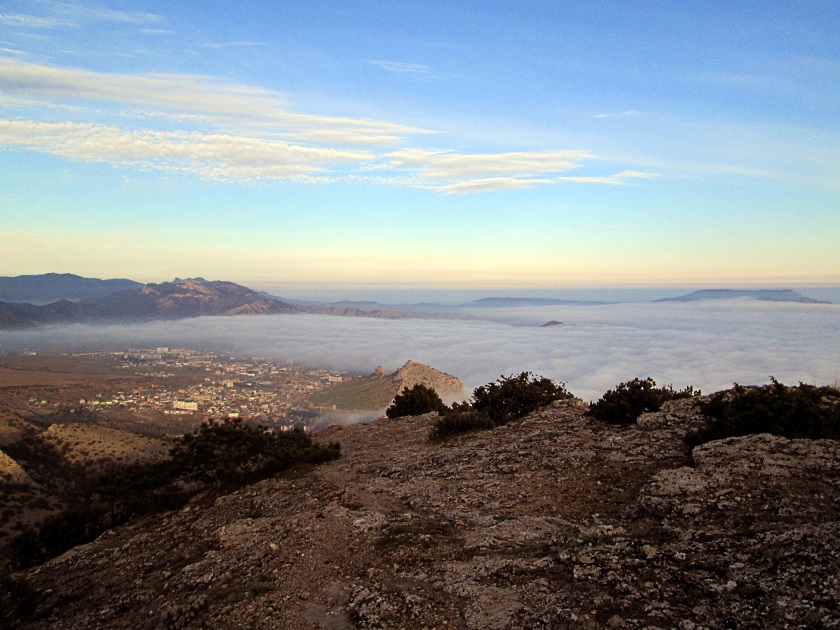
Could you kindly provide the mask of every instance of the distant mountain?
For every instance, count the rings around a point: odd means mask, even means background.
[[[704,289],[673,298],[666,298],[655,300],[655,302],[689,302],[710,300],[737,299],[745,298],[760,301],[805,303],[812,304],[831,304],[831,302],[822,301],[807,297],[791,290],[743,290],[721,289]]]
[[[382,310],[387,306],[379,302],[360,300],[356,301],[350,300],[345,300],[341,301],[328,303],[328,306],[335,307],[346,307],[367,309]]]
[[[293,305],[268,295],[231,282],[206,280],[201,278],[183,279],[176,278],[173,282],[143,284],[135,283],[135,287],[98,297],[72,301],[64,299],[44,305],[0,301],[0,328],[24,328],[41,325],[86,322],[130,322],[218,315],[270,314],[291,313],[362,317],[397,318],[406,317],[404,313],[382,309],[370,310],[341,306]]]
[[[401,311],[378,308],[372,310],[346,306],[324,305],[326,306],[310,305],[294,305],[295,312],[336,316],[381,318],[390,319],[401,319],[409,316]]]
[[[359,410],[383,410],[388,407],[399,392],[419,384],[433,388],[445,401],[462,400],[465,396],[464,385],[458,378],[441,372],[423,364],[408,360],[398,371],[387,375],[378,368],[372,375],[352,379],[335,385],[326,390],[317,392],[310,397],[310,403],[319,407],[346,411]]]
[[[141,283],[126,279],[113,279],[103,280],[95,278],[86,278],[72,274],[47,273],[38,275],[24,275],[13,277],[0,277],[0,301],[9,302],[21,302],[33,304],[49,304],[63,299],[73,301],[101,298],[117,292],[140,289],[143,285]]]
[[[45,324],[84,322],[125,322],[164,319],[176,319],[210,315],[266,314],[295,312],[295,308],[281,301],[265,297],[246,287],[229,282],[188,279],[174,282],[141,285],[137,283],[138,287],[109,294],[103,297],[72,302],[64,300],[42,306],[0,302],[0,328],[20,328]]]
[[[582,301],[547,298],[525,298],[503,297],[489,297],[479,299],[467,304],[467,306],[492,307],[544,306],[563,305],[590,305],[607,304],[607,302],[593,301]]]

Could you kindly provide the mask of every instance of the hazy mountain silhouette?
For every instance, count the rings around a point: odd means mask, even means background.
[[[711,300],[746,298],[761,301],[806,303],[813,304],[830,304],[830,302],[822,301],[807,297],[789,289],[777,290],[744,290],[722,289],[705,289],[692,292],[678,297],[657,299],[656,302],[689,302]]]
[[[296,313],[364,317],[401,318],[405,313],[388,310],[365,310],[347,307],[308,305],[293,305],[264,293],[231,282],[206,280],[202,278],[183,279],[177,278],[171,282],[142,284],[131,281],[113,281],[131,284],[130,288],[106,294],[100,297],[72,301],[64,299],[41,305],[0,300],[0,328],[22,328],[51,324],[87,322],[127,322],[178,319],[214,315],[242,315]],[[35,287],[39,281],[32,280],[29,287]],[[39,295],[49,294],[45,288]],[[49,277],[44,284],[51,283]],[[98,280],[94,282],[112,282]]]
[[[0,301],[11,302],[22,302],[39,305],[52,303],[63,299],[73,301],[101,298],[122,291],[140,289],[143,285],[139,282],[127,279],[109,279],[87,278],[72,274],[47,273],[38,275],[24,275],[13,277],[0,277]]]

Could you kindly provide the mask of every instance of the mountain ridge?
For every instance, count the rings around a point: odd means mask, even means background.
[[[43,325],[72,323],[129,322],[186,318],[213,315],[230,316],[243,315],[292,314],[312,314],[363,317],[400,318],[407,316],[399,311],[380,309],[368,311],[359,308],[310,305],[293,305],[269,295],[229,281],[209,281],[202,278],[176,279],[172,282],[133,284],[128,289],[114,290],[98,297],[89,297],[75,301],[62,298],[42,305],[19,302],[0,301],[0,329],[28,328]],[[46,274],[42,276],[29,276],[31,292],[46,295],[53,285],[53,277],[60,274]],[[36,287],[42,280],[47,286],[41,290]],[[107,285],[113,289],[122,285]]]
[[[711,300],[736,299],[750,299],[758,301],[783,302],[789,302],[811,304],[831,304],[831,302],[812,299],[790,289],[758,289],[754,290],[732,289],[703,289],[672,298],[660,298],[654,302],[689,302]]]
[[[37,305],[52,303],[62,299],[72,301],[103,297],[112,293],[141,287],[142,283],[127,279],[111,279],[87,278],[69,273],[47,273],[47,274],[0,277],[0,302],[24,302]]]

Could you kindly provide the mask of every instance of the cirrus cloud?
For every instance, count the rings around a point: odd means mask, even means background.
[[[560,182],[570,182],[606,185],[620,185],[630,179],[649,179],[657,175],[640,171],[624,171],[610,175],[590,176],[561,176],[557,174],[581,167],[585,161],[595,160],[595,156],[585,151],[567,150],[473,154],[460,154],[448,151],[429,151],[417,149],[408,149],[387,154],[389,166],[415,171],[418,176],[416,185],[432,189],[445,194],[456,194],[523,189]]]
[[[101,125],[69,123],[46,123],[0,120],[0,145],[60,155],[73,159],[172,172],[191,172],[205,179],[237,180],[242,181],[265,179],[279,180],[300,179],[327,172],[333,166],[367,161],[373,156],[366,152],[307,147],[276,140],[269,140],[223,134],[206,134],[195,132],[129,131]]]
[[[28,114],[38,109],[72,115],[76,120],[58,122],[14,119],[0,120],[0,148],[48,153],[82,161],[109,163],[118,167],[194,174],[204,179],[238,181],[304,181],[312,184],[337,181],[372,181],[397,186],[408,186],[449,194],[515,190],[568,182],[615,186],[633,178],[651,178],[652,174],[630,170],[608,174],[570,176],[566,174],[598,159],[586,150],[562,149],[536,151],[464,152],[444,149],[432,150],[408,146],[414,138],[438,131],[377,119],[315,114],[293,110],[277,91],[220,81],[206,76],[171,74],[124,74],[55,67],[0,57],[0,89],[7,104],[24,104]],[[125,128],[138,120],[166,129]],[[408,65],[386,65],[389,70],[405,72],[419,70]],[[383,176],[371,179],[372,171]]]
[[[69,99],[102,103],[130,104],[134,107],[151,107],[179,113],[186,112],[202,115],[223,124],[245,127],[253,131],[273,131],[283,133],[293,138],[362,145],[394,144],[403,141],[407,136],[431,132],[421,128],[384,121],[348,117],[312,115],[290,111],[286,102],[275,91],[221,82],[205,76],[170,74],[138,74],[100,73],[84,70],[60,68],[0,58],[0,88],[11,94],[45,99],[49,102]]]

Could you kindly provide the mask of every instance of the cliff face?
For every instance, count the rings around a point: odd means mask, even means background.
[[[342,458],[315,468],[294,470],[226,496],[201,496],[181,511],[136,521],[22,575],[39,595],[33,617],[17,625],[35,628],[353,628],[566,628],[820,627],[840,622],[837,598],[840,587],[840,442],[791,440],[764,435],[726,439],[689,450],[681,438],[701,421],[695,399],[672,402],[629,428],[605,425],[584,416],[585,403],[565,400],[506,426],[434,444],[427,439],[434,415],[326,429],[317,439],[342,442]]]

